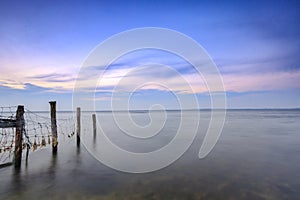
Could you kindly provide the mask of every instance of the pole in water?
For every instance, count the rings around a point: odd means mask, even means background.
[[[26,147],[27,151],[26,149],[26,168],[28,164],[28,158],[29,154],[30,146],[29,144],[26,144],[27,149]]]
[[[52,150],[53,154],[56,154],[57,153],[58,139],[57,134],[57,130],[56,113],[56,101],[52,101],[48,102],[50,103],[50,108],[51,124],[52,140]]]
[[[23,117],[24,111],[24,106],[20,105],[17,107],[16,116],[16,127],[15,140],[15,144],[14,161],[15,167],[18,168],[21,166],[22,152],[22,145],[24,130],[25,123],[24,122],[24,115]]]
[[[97,129],[96,124],[96,114],[92,114],[93,130],[93,136],[94,140],[96,137],[96,133]]]
[[[80,114],[81,116],[81,111],[80,107],[77,107],[77,127],[76,131],[77,139],[77,145],[79,148],[80,144],[80,138],[81,124],[81,118]]]

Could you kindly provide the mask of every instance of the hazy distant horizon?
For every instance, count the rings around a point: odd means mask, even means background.
[[[299,108],[232,108],[222,109],[214,108],[216,109],[209,108],[191,109],[175,109],[157,110],[142,109],[122,110],[94,110],[96,111],[90,110],[81,110],[81,112],[148,112],[152,111],[156,112],[160,111],[159,112],[167,111],[165,112],[172,111],[197,111],[197,110],[201,111],[220,110],[232,111],[237,110],[237,111],[239,110],[243,111],[247,110],[251,111],[252,109],[253,111],[260,110],[300,110],[300,106]],[[31,112],[42,113],[47,112],[47,113],[51,111],[49,110],[30,110]],[[56,109],[57,113],[70,112],[76,112],[76,110],[57,110]],[[26,110],[26,107],[25,108]]]

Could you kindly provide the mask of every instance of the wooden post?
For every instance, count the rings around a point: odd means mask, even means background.
[[[58,140],[57,133],[57,129],[56,112],[56,101],[52,101],[48,102],[50,103],[50,108],[51,124],[52,141],[52,150],[53,154],[56,154],[57,152]]]
[[[81,116],[81,111],[80,107],[77,107],[77,127],[76,131],[77,137],[77,146],[81,145],[80,144],[80,138],[81,124],[81,118],[80,114]]]
[[[22,145],[24,129],[25,124],[24,119],[24,115],[23,117],[24,111],[24,106],[19,105],[16,112],[16,127],[15,140],[15,144],[14,161],[15,167],[19,168],[21,166],[22,152]]]
[[[97,128],[96,123],[96,114],[92,114],[93,128],[93,134],[94,140],[96,137],[96,132]]]

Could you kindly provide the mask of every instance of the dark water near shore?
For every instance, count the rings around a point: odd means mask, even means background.
[[[88,153],[83,144],[77,149],[75,136],[71,138],[59,136],[59,151],[57,156],[53,157],[51,153],[51,148],[46,148],[30,153],[28,165],[23,161],[21,170],[17,171],[11,166],[0,169],[0,199],[149,199],[279,199],[300,199],[300,110],[229,110],[221,137],[212,152],[206,158],[199,160],[198,153],[210,119],[210,111],[201,111],[200,127],[197,136],[192,145],[184,155],[174,163],[161,170],[144,174],[131,174],[116,171],[105,166]],[[97,112],[98,117],[106,130],[111,130],[110,138],[124,148],[129,150],[143,152],[162,147],[172,139],[174,131],[178,128],[178,123],[180,119],[180,111],[169,111],[165,129],[161,134],[152,144],[134,145],[128,140],[119,136],[119,132],[113,125],[111,113],[107,112]],[[83,134],[88,134],[92,132],[91,126],[90,113],[83,113]],[[149,119],[148,113],[132,113],[133,118],[138,123],[147,123]],[[73,113],[57,113],[61,117],[71,116]],[[188,111],[192,117],[194,111]]]

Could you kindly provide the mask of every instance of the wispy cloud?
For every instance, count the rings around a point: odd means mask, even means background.
[[[225,87],[227,91],[244,92],[252,91],[281,90],[300,89],[300,71],[296,71],[298,72],[284,72],[268,73],[252,75],[253,74],[239,75],[229,74],[223,76]]]
[[[0,81],[0,86],[7,88],[16,89],[25,89],[25,88],[24,84],[18,81],[13,80],[9,79],[3,79],[1,80]]]
[[[298,63],[299,58],[294,54],[288,54],[290,55],[283,56],[263,58],[259,58],[237,59],[216,59],[215,61],[217,64],[222,74],[254,74],[252,75],[264,73],[289,72],[295,72],[300,71],[300,59]]]
[[[8,88],[13,89],[28,91],[35,91],[40,92],[44,91],[55,92],[64,92],[68,91],[68,92],[72,91],[74,84],[75,80],[76,80],[73,75],[66,74],[50,73],[48,74],[39,74],[31,76],[24,77],[20,77],[16,76],[15,80],[11,79],[0,79],[0,85]]]
[[[67,74],[53,73],[50,73],[46,74],[39,74],[31,76],[25,77],[32,80],[42,80],[48,82],[72,82],[76,80],[76,76],[75,78],[74,74]]]

